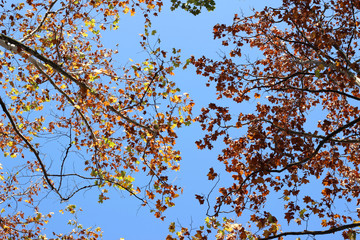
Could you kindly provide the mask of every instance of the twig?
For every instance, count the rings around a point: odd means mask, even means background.
[[[44,177],[49,186],[50,186],[51,190],[54,190],[60,197],[62,200],[62,197],[58,190],[55,188],[51,180],[49,179],[46,168],[39,155],[39,153],[32,145],[24,136],[19,130],[16,125],[11,115],[7,109],[6,106],[1,97],[0,98],[0,104],[4,112],[9,119],[10,122],[14,130],[19,137],[25,142],[28,147],[34,154],[40,166],[43,173],[44,173]]]
[[[31,56],[26,58],[33,63],[45,69],[46,67],[41,63],[37,60],[41,60],[44,63],[50,66],[57,72],[70,80],[76,84],[82,89],[86,89],[98,99],[98,100],[103,101],[103,100],[97,92],[86,84],[76,79],[62,68],[61,66],[49,59],[40,54],[35,50],[34,50],[20,42],[10,37],[0,33],[0,45],[9,50],[15,53],[19,53],[23,57],[24,53],[18,51],[18,48],[30,54]],[[153,130],[148,126],[143,125],[137,122],[126,116],[112,106],[108,106],[108,109],[117,115],[129,122],[137,126],[142,128],[155,135],[156,135],[156,131]],[[38,59],[30,58],[32,56]],[[10,42],[13,46],[9,45]]]
[[[55,4],[58,0],[55,0],[55,1],[51,3],[47,10],[47,11],[44,16],[39,25],[30,33],[22,39],[21,38],[20,42],[23,42],[27,40],[35,34],[42,26],[46,19],[50,13],[50,11]]]

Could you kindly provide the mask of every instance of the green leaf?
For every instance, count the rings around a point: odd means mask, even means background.
[[[299,213],[300,213],[300,218],[304,219],[302,218],[304,218],[304,214],[306,211],[306,209],[302,209]]]

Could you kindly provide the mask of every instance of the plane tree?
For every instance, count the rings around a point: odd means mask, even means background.
[[[199,239],[207,239],[210,233],[215,232],[217,239],[283,239],[287,236],[294,237],[328,235],[339,233],[346,239],[354,239],[358,230],[360,214],[359,155],[360,114],[359,105],[360,70],[359,33],[360,2],[349,0],[283,0],[279,7],[265,7],[249,16],[235,15],[232,25],[218,24],[213,28],[214,38],[222,40],[224,54],[218,59],[206,57],[192,58],[191,62],[196,68],[197,73],[208,78],[207,86],[216,87],[217,101],[210,103],[197,118],[206,135],[195,143],[201,149],[212,149],[218,140],[226,145],[217,157],[233,180],[229,185],[222,185],[218,175],[224,176],[223,170],[211,168],[208,175],[210,181],[219,182],[208,195],[196,195],[197,200],[208,207],[206,224],[195,232],[183,227],[177,234],[180,239],[191,235]],[[174,223],[169,230],[176,232]]]
[[[174,147],[177,136],[173,129],[192,123],[190,115],[193,104],[187,95],[181,94],[171,79],[174,69],[180,65],[179,49],[168,53],[148,38],[156,33],[151,27],[151,18],[159,13],[163,5],[162,1],[144,0],[135,1],[99,0],[30,0],[26,1],[0,1],[0,104],[1,108],[0,127],[0,147],[2,154],[0,181],[0,201],[1,205],[0,236],[7,238],[45,238],[43,229],[53,214],[41,212],[38,206],[40,200],[53,195],[61,202],[69,201],[78,193],[94,188],[100,191],[98,199],[100,203],[107,199],[109,188],[117,188],[138,199],[143,206],[149,207],[156,217],[162,219],[165,209],[174,205],[173,201],[181,192],[181,188],[168,181],[168,174],[179,169],[180,153]],[[138,41],[144,52],[142,61],[136,62],[130,59],[126,65],[116,60],[120,55],[115,45],[107,47],[102,36],[119,30],[119,20],[125,15],[142,15],[145,27]],[[70,233],[60,232],[54,235],[63,238],[100,237],[101,229],[86,229],[73,219],[74,230]],[[69,204],[64,210],[76,215],[77,206]],[[134,177],[141,173],[141,181],[137,182]]]

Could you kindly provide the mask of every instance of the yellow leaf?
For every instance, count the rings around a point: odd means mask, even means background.
[[[180,100],[180,99],[176,94],[174,97],[174,102],[179,102]]]
[[[119,101],[118,100],[118,98],[114,97],[109,97],[109,102],[112,103]]]
[[[169,231],[172,233],[176,232],[175,231],[175,222],[172,222],[169,227]]]

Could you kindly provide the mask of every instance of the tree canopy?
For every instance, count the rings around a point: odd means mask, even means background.
[[[213,27],[214,38],[219,39],[224,51],[218,58],[203,56],[182,60],[180,49],[165,50],[152,24],[153,19],[161,13],[164,1],[143,0],[129,1],[105,0],[78,1],[73,0],[1,1],[0,6],[0,82],[2,87],[0,93],[0,148],[4,156],[1,161],[0,182],[1,193],[0,236],[11,239],[48,238],[44,231],[53,214],[41,212],[38,206],[39,201],[50,195],[63,202],[86,190],[99,189],[98,203],[108,200],[108,192],[112,187],[124,191],[150,209],[156,218],[164,220],[167,208],[175,206],[175,198],[181,197],[182,187],[169,180],[169,176],[180,169],[181,153],[176,145],[177,129],[198,122],[204,133],[195,144],[201,149],[211,149],[220,142],[223,147],[221,153],[213,151],[224,168],[211,167],[207,175],[211,191],[207,194],[200,193],[194,196],[207,211],[203,222],[196,224],[196,229],[171,223],[167,239],[282,239],[296,237],[341,234],[344,239],[355,239],[360,225],[359,135],[360,63],[359,46],[360,2],[353,0],[283,0],[281,5],[255,10],[251,16],[236,14],[231,25],[220,23]],[[105,36],[119,30],[119,22],[124,14],[143,16],[144,26],[139,43],[147,57],[138,62],[130,59],[128,64],[122,65],[115,59],[120,55],[116,45],[110,48],[104,45]],[[194,103],[188,94],[181,92],[173,78],[175,69],[183,70],[190,67],[208,80],[207,87],[215,87],[217,100],[203,107],[200,114],[192,114]],[[54,237],[66,239],[83,238],[101,238],[101,228],[84,228],[76,219],[77,206],[70,204],[63,210],[75,215],[70,222],[75,228],[70,232],[54,232]],[[186,10],[183,14],[199,15],[203,10],[216,11],[214,0],[189,0],[185,2],[171,0],[170,8]],[[222,184],[222,176],[230,176],[232,181]],[[281,206],[281,211],[273,205]]]
[[[179,196],[180,188],[168,182],[167,172],[179,170],[179,152],[174,147],[176,135],[173,129],[190,124],[192,103],[187,95],[180,94],[174,83],[168,78],[179,65],[178,50],[168,53],[159,48],[151,49],[147,42],[151,22],[149,17],[158,13],[163,5],[161,1],[42,1],[10,2],[1,5],[1,26],[0,44],[2,48],[1,69],[1,81],[2,89],[0,103],[2,109],[0,145],[5,157],[22,159],[22,167],[15,172],[3,172],[1,176],[2,202],[7,205],[2,210],[0,235],[12,237],[35,238],[40,236],[41,232],[37,225],[43,225],[50,216],[37,212],[35,197],[51,192],[57,195],[60,201],[67,201],[80,191],[94,187],[103,189],[98,199],[100,203],[107,198],[106,193],[111,186],[128,192],[146,205],[153,201],[152,209],[156,217],[163,218],[162,213],[166,208],[174,205],[173,199]],[[101,33],[107,31],[116,31],[121,13],[134,15],[137,10],[144,16],[145,28],[141,44],[149,57],[141,62],[124,67],[113,64],[112,60],[118,53],[116,49],[107,49],[102,45]],[[34,213],[17,212],[13,215],[11,202],[25,202],[29,205],[33,205]],[[146,189],[141,189],[134,182],[132,173],[141,171],[149,177]],[[47,142],[62,142],[58,153],[49,153]],[[81,230],[78,234],[96,237],[99,234],[86,230]]]

